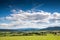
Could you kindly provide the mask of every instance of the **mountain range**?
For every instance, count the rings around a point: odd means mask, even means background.
[[[0,29],[0,31],[33,31],[44,30],[60,30],[60,27],[49,27],[47,28],[42,29],[36,28],[28,28],[16,29]]]

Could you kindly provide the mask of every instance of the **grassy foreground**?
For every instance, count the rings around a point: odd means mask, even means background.
[[[48,34],[50,35],[44,36],[10,36],[12,37],[8,36],[4,37],[0,37],[0,40],[60,40],[60,36],[55,36]]]

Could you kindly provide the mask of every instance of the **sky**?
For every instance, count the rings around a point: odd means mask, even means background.
[[[49,27],[53,27],[60,26],[60,0],[0,0],[0,29],[13,29],[26,28],[40,28],[40,29]]]

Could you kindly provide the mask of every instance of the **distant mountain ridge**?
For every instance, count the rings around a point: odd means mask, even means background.
[[[49,28],[40,29],[43,30],[60,30],[60,27],[47,27]]]
[[[23,28],[21,29],[0,29],[0,31],[34,31],[39,30],[41,29],[33,28]]]
[[[42,29],[36,28],[29,28],[17,29],[0,29],[0,31],[33,31],[44,30],[60,30],[60,27],[49,27],[47,28]]]

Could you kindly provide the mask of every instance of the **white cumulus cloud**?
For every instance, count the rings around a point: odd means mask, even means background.
[[[51,13],[43,11],[37,11],[39,12],[33,11],[34,12],[30,11],[25,11],[21,10],[15,11],[17,10],[12,10],[13,14],[10,14],[10,16],[5,16],[7,17],[0,18],[1,22],[3,20],[7,22],[3,22],[1,23],[0,21],[0,28],[4,28],[8,29],[6,28],[10,29],[23,28],[46,28],[52,26],[50,27],[59,26],[60,24],[60,13],[57,12]]]

